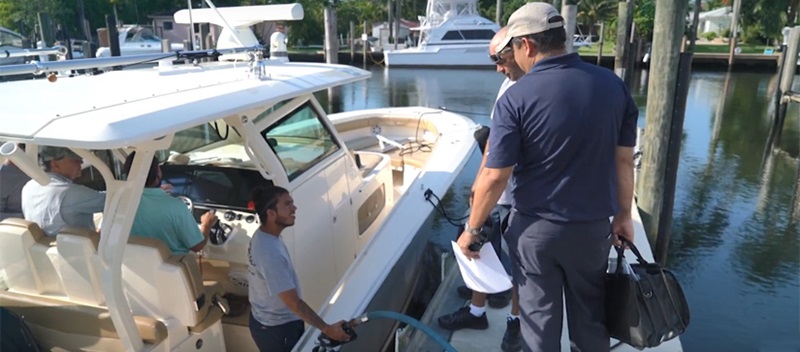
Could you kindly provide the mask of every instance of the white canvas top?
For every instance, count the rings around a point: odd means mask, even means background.
[[[42,144],[94,149],[109,149],[149,140],[183,129],[225,117],[235,112],[277,102],[293,97],[368,78],[371,73],[350,66],[306,63],[269,62],[266,68],[267,78],[261,80],[250,76],[248,64],[213,63],[200,67],[196,66],[178,67],[163,72],[156,68],[133,69],[111,72],[95,76],[60,78],[53,84],[44,79],[0,83],[0,95],[3,99],[0,121],[0,140],[12,140]]]

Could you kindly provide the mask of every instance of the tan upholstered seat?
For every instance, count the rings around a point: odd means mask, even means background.
[[[55,246],[55,237],[47,237],[39,226],[32,222],[15,218],[9,218],[0,222],[0,267],[5,269],[9,291],[37,294],[49,294],[60,295],[64,293],[60,279],[54,265],[57,260],[57,250]]]
[[[99,233],[89,229],[68,227],[59,232],[57,238],[58,262],[57,269],[61,278],[65,293],[70,301],[85,304],[102,306],[105,302],[104,296],[100,282],[100,274],[96,265],[92,262],[92,258],[97,252],[99,240]]]
[[[86,346],[92,343],[101,343],[100,339],[119,339],[118,335],[108,312],[105,308],[77,305],[60,300],[3,291],[0,294],[0,305],[17,313],[30,325],[38,344],[47,350],[55,346],[64,350],[75,351],[99,346]],[[149,317],[133,316],[138,330],[144,342],[157,345],[166,339],[168,331],[164,323]]]
[[[161,319],[175,318],[187,327],[193,327],[204,321],[209,313],[212,297],[211,293],[206,293],[196,257],[192,254],[172,256],[167,246],[159,240],[132,236],[126,248],[123,263],[123,278],[125,291],[134,314],[139,315],[151,316]]]

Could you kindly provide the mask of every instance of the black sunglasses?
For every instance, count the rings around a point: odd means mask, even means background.
[[[511,46],[507,46],[495,54],[490,54],[489,57],[492,62],[496,64],[501,64],[503,59],[501,57],[506,51],[511,50]]]

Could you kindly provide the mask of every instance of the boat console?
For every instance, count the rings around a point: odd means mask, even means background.
[[[191,211],[198,223],[202,215],[208,211],[214,211],[219,220],[212,229],[208,244],[204,249],[205,258],[246,265],[248,259],[241,253],[247,253],[250,238],[259,225],[258,218],[250,205],[250,191],[257,186],[272,185],[271,181],[264,179],[256,170],[198,164],[180,165],[167,163],[161,166],[163,182],[172,186],[168,193],[182,200]]]

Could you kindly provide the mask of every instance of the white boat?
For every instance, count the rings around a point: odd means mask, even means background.
[[[0,65],[7,65],[24,63],[25,59],[24,57],[10,57],[9,52],[21,51],[25,49],[24,46],[25,37],[18,33],[4,27],[0,27]]]
[[[421,18],[421,27],[412,29],[420,31],[419,44],[415,47],[403,49],[384,51],[386,65],[390,67],[407,66],[461,67],[489,67],[495,64],[488,58],[489,42],[500,28],[497,24],[486,18],[480,16],[477,6],[477,0],[428,0],[425,18]]]
[[[0,292],[0,305],[23,315],[39,345],[47,350],[152,351],[257,351],[248,329],[247,254],[250,237],[260,224],[248,204],[247,193],[254,185],[273,184],[288,188],[298,206],[296,225],[282,232],[299,277],[304,298],[328,323],[353,318],[371,310],[403,311],[411,300],[422,268],[421,258],[426,238],[417,234],[434,208],[425,199],[428,190],[442,197],[476,148],[472,135],[477,126],[469,118],[449,112],[421,107],[376,109],[327,115],[312,93],[369,78],[368,71],[341,65],[280,62],[260,59],[257,49],[248,51],[249,62],[214,62],[177,67],[164,60],[159,67],[106,72],[100,75],[52,76],[48,79],[0,83],[0,94],[6,102],[0,121],[1,158],[9,158],[35,180],[48,182],[35,160],[40,146],[65,146],[84,158],[88,185],[108,192],[99,236],[85,229],[65,229],[55,237],[44,237],[37,224],[14,218],[0,223],[0,268],[5,270],[8,289]],[[183,198],[195,216],[214,208],[220,220],[201,255],[172,256],[164,244],[129,235],[152,156],[168,159],[161,167],[165,181],[173,184],[173,194]],[[114,66],[147,58],[139,56],[7,66],[1,73],[62,71],[76,65]],[[359,327],[359,339],[346,347],[351,351],[377,350],[392,336],[395,323],[375,322]],[[294,350],[312,351],[319,332],[310,327]],[[121,178],[120,163],[132,151],[138,152],[127,179]],[[26,152],[16,148],[15,142],[25,142]],[[203,52],[190,52],[185,57],[201,57]]]
[[[158,53],[162,53],[162,39],[156,35],[152,28],[148,26],[134,25],[125,25],[117,28],[121,56]],[[95,54],[96,57],[111,57],[111,49],[108,47],[99,47]],[[169,51],[183,50],[185,46],[181,43],[171,43]]]

